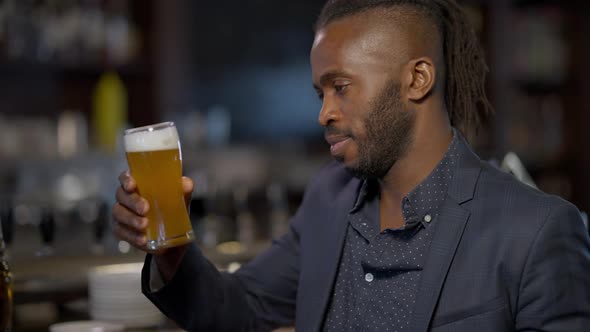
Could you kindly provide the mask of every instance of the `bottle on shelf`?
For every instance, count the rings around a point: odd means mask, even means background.
[[[94,89],[93,102],[93,125],[96,147],[101,151],[111,153],[115,152],[127,119],[127,91],[121,78],[115,70],[108,70],[101,75]]]

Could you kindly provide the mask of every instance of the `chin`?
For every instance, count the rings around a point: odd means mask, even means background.
[[[358,158],[352,158],[346,154],[342,154],[338,155],[332,155],[333,159],[340,163],[347,168],[357,168],[358,166]]]
[[[345,160],[342,158],[336,161],[339,161],[346,169],[346,170],[353,174],[355,177],[362,178],[366,178],[366,177],[361,170],[359,166],[358,160]]]
[[[372,164],[360,163],[359,159],[355,159],[354,162],[343,163],[346,169],[356,177],[362,179],[383,179],[391,168],[393,164],[387,163],[376,164]]]
[[[372,179],[375,178],[366,173],[361,171],[358,167],[350,167],[345,165],[346,170],[355,177],[362,180]]]

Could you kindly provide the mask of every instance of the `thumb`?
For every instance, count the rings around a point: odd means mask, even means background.
[[[194,183],[190,178],[182,176],[182,186],[184,197],[185,203],[188,209],[192,197],[192,193],[194,188]]]

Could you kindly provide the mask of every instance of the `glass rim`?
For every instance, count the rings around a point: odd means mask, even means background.
[[[133,128],[127,129],[124,131],[124,135],[127,135],[139,132],[148,131],[158,130],[166,128],[175,127],[175,126],[174,122],[170,121],[166,122],[164,122]]]

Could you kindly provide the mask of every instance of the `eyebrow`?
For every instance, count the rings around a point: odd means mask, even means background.
[[[319,90],[321,85],[322,86],[323,86],[327,84],[331,81],[340,76],[346,76],[346,75],[343,71],[339,70],[331,70],[333,71],[329,71],[322,74],[319,80],[319,87],[314,81],[313,85],[314,89]]]

